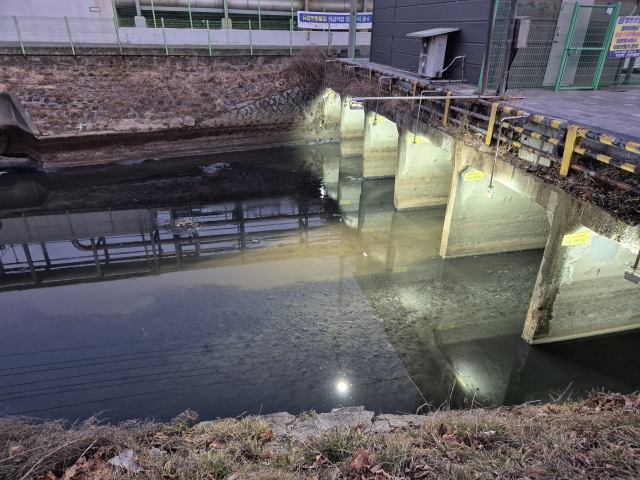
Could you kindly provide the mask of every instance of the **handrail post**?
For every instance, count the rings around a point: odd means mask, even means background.
[[[119,30],[117,21],[115,17],[114,18],[114,24],[117,40],[120,53],[121,57],[123,55],[121,43],[119,35]]]
[[[356,18],[354,24],[353,44],[353,54],[352,61],[356,62],[355,61],[356,57],[357,37],[357,11],[355,15]]]
[[[18,24],[17,17],[14,15],[13,17],[16,30],[21,48],[23,56],[26,56],[26,54]]]
[[[618,17],[621,4],[617,3],[614,7],[606,34],[602,52],[599,58],[592,84],[593,90],[597,90],[606,59],[609,52],[609,48],[614,34],[615,26]]]
[[[491,143],[494,128],[496,121],[496,117],[499,104],[497,103],[492,103],[491,111],[485,142],[486,145],[490,145]]]
[[[412,96],[414,96],[415,98],[417,91],[417,81],[414,81],[413,84],[413,92]],[[412,100],[412,108],[416,107],[415,106],[416,101],[414,100]]]
[[[574,151],[575,148],[581,146],[582,139],[579,135],[580,127],[575,125],[571,125],[568,130],[567,133],[560,171],[560,175],[564,177],[568,175],[571,164],[576,162],[578,156]]]
[[[117,12],[115,4],[115,0],[112,0],[112,6],[114,14],[114,21],[117,28],[119,25],[119,20],[118,22]]]
[[[161,21],[163,36],[165,47],[166,56],[169,56],[168,47],[166,37],[165,26],[163,17],[161,17]]]
[[[443,121],[443,126],[447,126],[448,119],[449,115],[451,100],[452,99],[447,99],[445,102],[444,114]],[[450,92],[447,92],[447,96],[451,96],[452,92],[448,91]]]
[[[249,20],[249,30],[250,48],[250,55],[253,56],[252,36],[251,20]]]
[[[258,0],[258,12],[259,26],[259,30],[262,30],[261,19],[261,5],[260,0]]]
[[[152,16],[153,16],[154,28],[157,28],[156,18],[154,6],[153,0],[150,0],[151,4]]]
[[[64,18],[68,35],[69,40],[73,55],[75,56],[75,49],[74,47],[71,33],[67,17],[65,16]]]
[[[193,23],[191,9],[191,0],[188,0],[188,10],[190,22],[190,28],[193,29]]]
[[[327,55],[330,56],[331,56],[332,41],[331,34],[332,36],[331,29],[331,23],[329,19],[328,28],[328,46]]]
[[[210,58],[212,55],[212,51],[211,47],[210,34],[209,20],[206,20],[206,24],[208,41],[209,52]]]

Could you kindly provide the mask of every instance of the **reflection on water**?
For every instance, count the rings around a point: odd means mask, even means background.
[[[0,178],[0,255],[0,413],[82,419],[98,411],[113,420],[154,415],[165,420],[190,407],[206,419],[248,413],[327,411],[338,406],[359,405],[381,412],[415,412],[422,404],[463,406],[472,401],[487,405],[549,399],[549,392],[568,390],[578,395],[597,386],[626,392],[638,389],[638,375],[629,369],[638,335],[633,333],[534,347],[519,339],[542,253],[533,251],[443,261],[438,255],[445,208],[398,212],[393,209],[393,180],[362,181],[361,157],[339,158],[336,145],[312,148],[274,150],[143,165],[43,174],[17,173]],[[200,225],[198,231],[168,228],[172,222],[191,218]],[[206,168],[225,161],[231,168]],[[260,168],[246,164],[259,158]]]

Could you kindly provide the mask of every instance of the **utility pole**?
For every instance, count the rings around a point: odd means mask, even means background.
[[[355,51],[356,47],[355,43],[356,37],[356,30],[357,0],[350,0],[350,13],[348,46],[348,50],[347,54],[348,58],[355,59]]]

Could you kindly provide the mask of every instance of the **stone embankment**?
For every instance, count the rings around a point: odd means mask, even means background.
[[[228,58],[176,57],[35,57],[1,56],[0,84],[4,90],[15,95],[35,124],[34,156],[45,166],[84,164],[91,157],[91,163],[104,163],[136,155],[143,159],[156,156],[175,156],[229,149],[319,140],[332,136],[318,116],[317,88],[292,81],[286,70],[291,60],[286,57]],[[215,137],[203,142],[193,142],[189,145],[165,144],[177,140],[201,139],[205,137]],[[130,146],[150,144],[134,154]]]

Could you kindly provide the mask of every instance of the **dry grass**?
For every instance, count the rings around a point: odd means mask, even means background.
[[[297,444],[289,437],[274,437],[266,421],[257,417],[222,420],[191,428],[195,416],[190,411],[170,423],[126,422],[118,426],[102,425],[95,419],[68,427],[62,422],[40,421],[19,417],[0,418],[0,478],[9,480],[35,478],[51,473],[45,480],[59,478],[67,471],[67,480],[97,480],[133,478],[171,479],[284,479],[307,478],[330,479],[508,479],[632,479],[640,477],[640,414],[638,397],[598,394],[583,403],[460,411],[438,412],[426,416],[423,425],[382,433],[368,433],[364,425],[354,429],[332,430],[304,444]],[[104,460],[130,449],[135,450],[135,460],[146,472],[135,473],[108,465]],[[90,462],[96,469],[78,475],[78,468]],[[109,477],[95,476],[106,471]],[[69,468],[81,458],[74,468]]]

